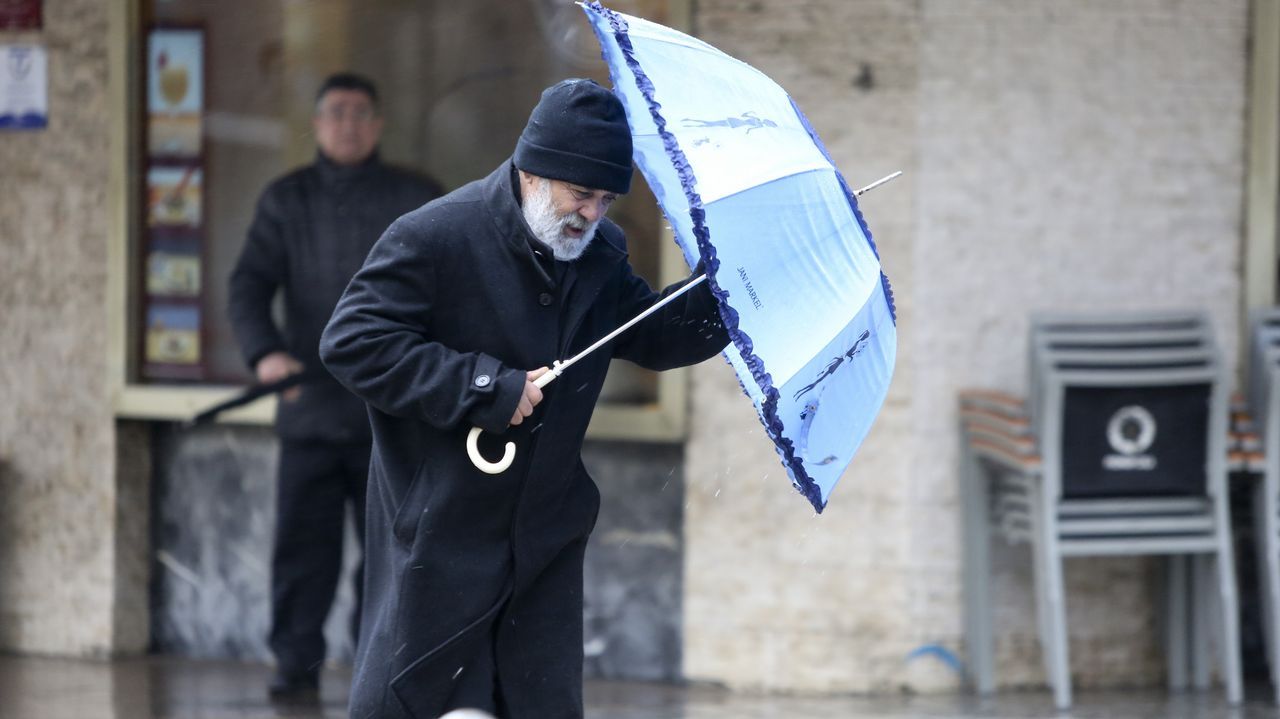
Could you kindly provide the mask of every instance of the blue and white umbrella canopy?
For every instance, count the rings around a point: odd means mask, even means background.
[[[601,45],[615,88],[625,107],[633,136],[635,161],[658,199],[691,268],[702,260],[733,344],[724,352],[769,434],[795,487],[820,511],[866,435],[888,391],[896,352],[896,331],[891,289],[855,198],[808,121],[785,91],[761,72],[699,40],[674,30],[591,3],[582,4]]]

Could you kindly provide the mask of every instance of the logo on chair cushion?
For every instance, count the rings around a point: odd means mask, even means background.
[[[1150,449],[1155,440],[1157,432],[1157,424],[1153,415],[1146,408],[1136,405],[1130,405],[1121,408],[1114,413],[1108,423],[1107,430],[1107,438],[1111,447],[1117,454],[1107,454],[1102,461],[1105,469],[1112,470],[1153,470],[1156,466],[1156,458],[1142,453]]]

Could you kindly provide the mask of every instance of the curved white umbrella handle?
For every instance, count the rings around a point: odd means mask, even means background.
[[[466,443],[466,447],[469,458],[477,468],[486,473],[495,475],[503,472],[510,467],[514,459],[516,450],[515,443],[508,441],[505,446],[502,458],[496,462],[490,462],[481,455],[478,446],[478,440],[483,430],[479,427],[473,426],[468,435]],[[568,364],[556,361],[549,371],[534,380],[535,386],[542,388],[553,381]]]
[[[468,435],[466,445],[468,456],[476,467],[487,474],[500,474],[510,467],[514,459],[516,449],[514,443],[509,441],[505,446],[503,457],[498,462],[488,462],[480,453],[478,447],[478,440],[483,430],[479,427],[473,426]]]

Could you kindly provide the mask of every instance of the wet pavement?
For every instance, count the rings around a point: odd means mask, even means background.
[[[151,657],[104,662],[0,656],[0,719],[162,719],[194,717],[199,719],[344,718],[350,671],[340,668],[325,672],[319,703],[307,705],[274,704],[267,701],[264,688],[270,669],[256,664]],[[739,694],[712,687],[626,682],[588,682],[587,689],[588,719],[867,719],[982,718],[1001,719],[1063,718],[1088,719],[1257,719],[1280,716],[1267,686],[1250,686],[1245,707],[1227,708],[1220,692],[1170,695],[1159,691],[1077,693],[1077,707],[1067,714],[1052,710],[1048,692],[1010,692],[985,700],[963,695],[864,697],[792,697]]]

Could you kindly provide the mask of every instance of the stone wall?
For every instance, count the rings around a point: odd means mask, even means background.
[[[845,691],[932,690],[956,687],[959,676],[933,655],[907,660],[912,649],[935,643],[963,657],[955,396],[962,386],[1025,390],[1025,338],[1030,311],[1196,307],[1208,310],[1232,364],[1237,333],[1248,3],[1243,0],[1052,3],[1020,0],[812,0],[701,0],[696,24],[703,39],[761,68],[794,94],[854,187],[900,168],[907,176],[865,197],[861,203],[895,286],[900,315],[898,368],[885,409],[824,514],[817,517],[793,491],[727,366],[708,362],[695,373],[695,430],[687,452],[686,597],[685,654],[688,677],[753,688]],[[1073,674],[1085,687],[1157,682],[1162,667],[1153,632],[1152,564],[1128,559],[1068,561],[1067,582]],[[1026,552],[997,554],[998,679],[1005,685],[1042,683]]]
[[[601,509],[587,550],[584,571],[584,651],[586,655],[585,676],[599,678],[673,681],[682,678],[682,634],[684,621],[682,576],[684,501],[684,450],[674,445],[613,442],[587,442],[583,452],[584,464],[600,489]]]
[[[153,648],[161,653],[192,657],[268,661],[271,657],[267,642],[270,618],[270,565],[275,523],[276,470],[278,444],[271,428],[216,425],[183,430],[168,424],[153,427],[153,450],[155,459],[151,604]],[[344,549],[345,569],[325,633],[332,658],[350,659],[350,633],[342,631],[352,608],[351,568],[353,560],[349,539]]]
[[[153,549],[151,601],[153,648],[162,653],[193,657],[271,661],[266,641],[270,618],[269,573],[274,522],[278,443],[271,428],[218,425],[178,431],[173,425],[156,425],[152,435],[156,460],[151,540]],[[681,523],[683,512],[683,456],[678,446],[591,442],[584,448],[584,461],[601,490],[602,507],[585,563],[584,632],[587,676],[652,680],[678,680],[681,669]],[[348,623],[354,600],[351,576],[359,549],[349,522],[342,580],[325,628],[329,660],[350,661],[352,650]]]
[[[924,493],[954,485],[956,458],[953,400],[957,388],[975,384],[1025,391],[1023,344],[1030,311],[1203,307],[1210,314],[1229,367],[1235,364],[1239,308],[1248,2],[1237,0],[1194,4],[1178,2],[1084,3],[1072,8],[1015,3],[926,3],[921,94],[927,109],[920,117],[921,165],[916,304],[919,317],[936,318],[915,334],[907,352],[918,358],[968,358],[921,374],[911,417],[919,442],[942,451],[917,453],[910,481]],[[1072,629],[1073,671],[1082,685],[1155,682],[1162,674],[1154,641],[1148,564],[1129,560],[1081,560],[1067,562],[1069,623]],[[1001,647],[1003,676],[1010,682],[1036,681],[1040,675],[1025,555],[1005,565],[997,590],[997,611],[1018,629]],[[941,491],[920,526],[941,527],[956,516],[953,498]]]
[[[107,5],[93,0],[51,0],[43,3],[44,29],[37,32],[0,32],[0,43],[44,43],[49,53],[49,128],[38,132],[0,132],[0,341],[0,533],[0,650],[70,654],[101,654],[115,647],[117,620],[136,628],[135,618],[115,612],[117,512],[114,421],[106,387],[107,194],[108,190]]]

